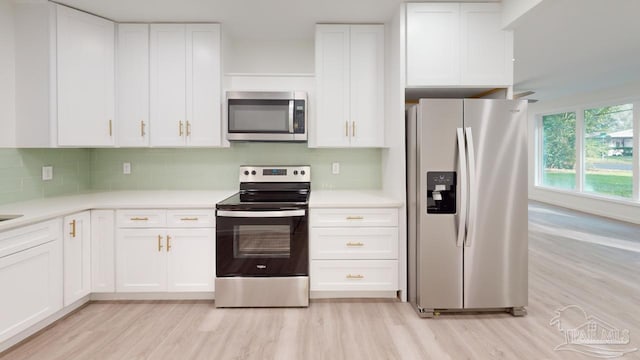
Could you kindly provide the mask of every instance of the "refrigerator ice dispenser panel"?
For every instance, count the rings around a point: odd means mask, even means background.
[[[456,172],[429,171],[427,174],[427,214],[456,214]]]

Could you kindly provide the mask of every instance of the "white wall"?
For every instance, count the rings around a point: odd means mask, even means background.
[[[545,100],[529,105],[529,167],[528,171],[529,181],[529,198],[589,213],[640,224],[640,203],[628,203],[624,201],[609,200],[590,195],[576,194],[566,191],[542,189],[535,186],[535,168],[536,136],[535,129],[536,115],[552,112],[561,111],[584,105],[604,105],[622,100],[635,100],[640,99],[640,82],[636,82],[617,87],[593,92],[578,94],[553,100]],[[638,114],[637,109],[633,114]],[[635,124],[639,123],[637,118]]]
[[[525,14],[543,1],[544,0],[502,0],[503,11],[502,22],[503,28],[513,29],[518,20]]]
[[[229,39],[229,46],[225,49],[224,72],[227,73],[314,73],[314,38],[309,39],[275,40],[271,41],[257,40]]]
[[[0,147],[11,147],[15,146],[15,70],[14,53],[13,8],[11,0],[0,0]]]

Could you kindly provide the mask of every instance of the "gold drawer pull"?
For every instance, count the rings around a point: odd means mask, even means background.
[[[129,219],[132,221],[147,221],[150,219],[147,217],[133,217]]]
[[[362,220],[365,218],[362,216],[348,216],[347,215],[346,220]]]
[[[354,275],[350,274],[349,274],[345,277],[348,279],[363,279],[364,277],[363,275],[359,274]]]
[[[162,238],[164,238],[160,235],[158,235],[158,249],[159,253],[161,251],[163,247],[162,242]]]
[[[364,243],[360,242],[348,242],[346,245],[349,247],[360,247],[364,246]]]
[[[184,217],[179,220],[183,221],[197,221],[200,219],[197,217]]]

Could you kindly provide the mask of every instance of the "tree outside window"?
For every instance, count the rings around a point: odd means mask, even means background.
[[[543,162],[542,170],[542,185],[552,187],[564,189],[575,189],[576,185],[575,177],[576,173],[576,112],[561,113],[542,116],[542,152]]]

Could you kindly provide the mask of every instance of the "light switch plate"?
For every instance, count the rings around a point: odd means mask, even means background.
[[[53,166],[43,166],[42,169],[42,180],[44,181],[48,181],[53,179]]]
[[[131,174],[131,163],[127,162],[124,162],[123,165],[123,174],[127,175]]]
[[[337,175],[340,173],[340,166],[339,162],[333,162],[332,165],[332,174]]]

